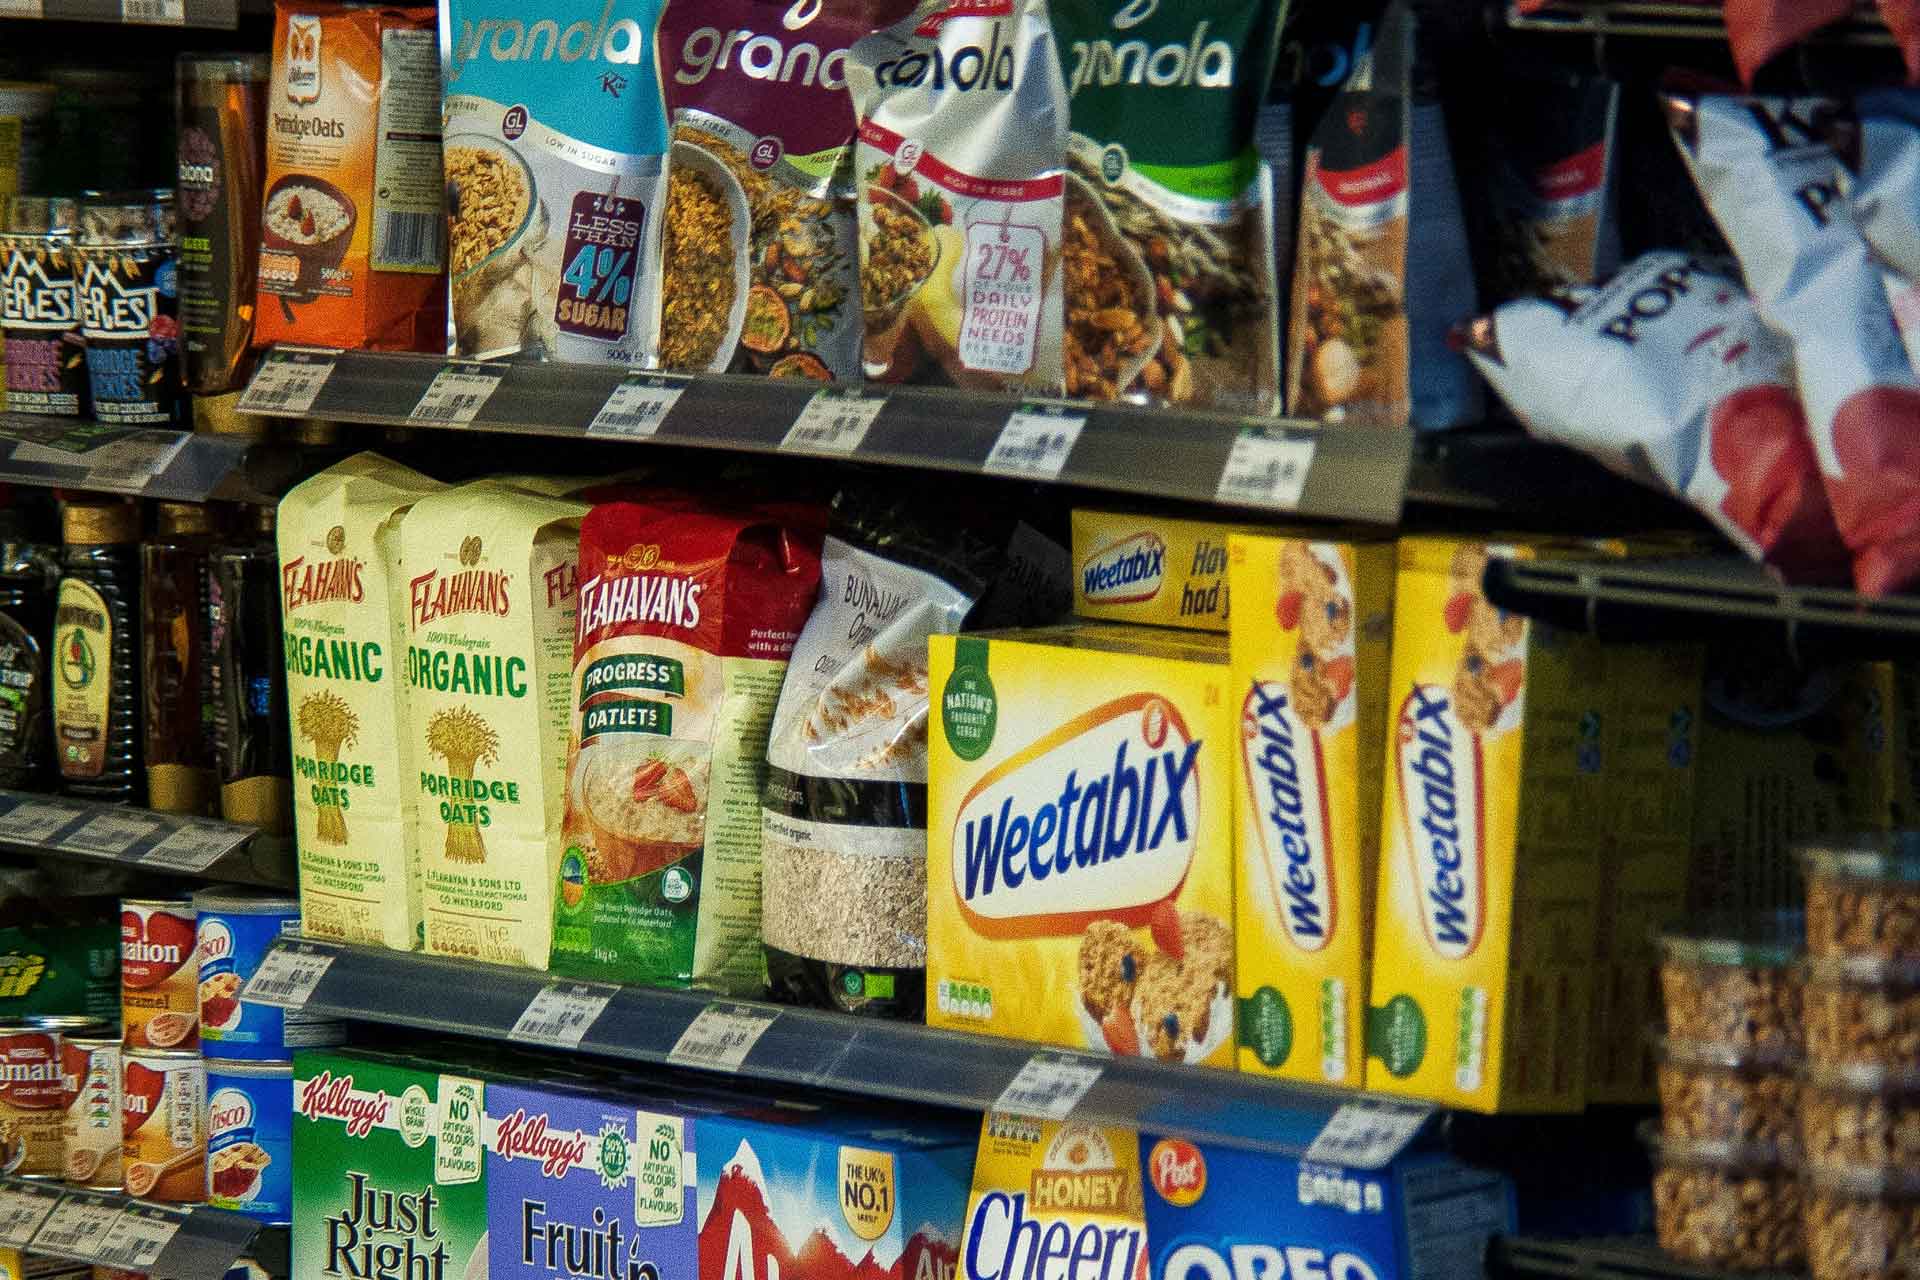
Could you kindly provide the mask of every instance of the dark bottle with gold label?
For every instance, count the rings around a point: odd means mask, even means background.
[[[158,532],[142,545],[142,659],[145,693],[143,718],[149,806],[160,812],[212,815],[219,810],[213,739],[212,655],[209,637],[210,560],[218,537],[212,510],[201,504],[165,502],[157,504]]]
[[[139,509],[120,500],[73,499],[62,510],[63,540],[51,655],[54,751],[63,791],[73,795],[121,803],[138,803],[144,798],[140,721],[141,711]]]
[[[291,832],[291,768],[274,507],[263,506],[252,509],[249,536],[220,547],[215,553],[211,618],[218,711],[218,763],[221,785],[221,815],[228,820],[258,827],[273,835]]]
[[[55,586],[58,575],[58,548],[31,541],[22,512],[0,485],[0,571],[0,788],[38,790],[50,786],[48,645],[53,623]]]

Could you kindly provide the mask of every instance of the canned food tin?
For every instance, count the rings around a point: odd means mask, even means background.
[[[95,1264],[91,1269],[91,1280],[150,1280],[149,1274],[128,1269]]]
[[[179,385],[176,244],[173,192],[167,188],[158,190],[88,195],[82,202],[74,249],[76,302],[85,343],[93,413],[96,420],[109,425],[168,425],[178,420],[182,399]]]
[[[7,367],[6,406],[9,412],[78,417],[84,410],[88,384],[78,320],[71,248],[77,224],[77,203],[65,197],[0,196],[5,218],[0,218],[0,349]]]
[[[290,1223],[292,1178],[291,1120],[292,1108],[292,1069],[289,1063],[264,1063],[211,1059],[207,1060],[208,1107],[208,1202],[216,1207],[239,1212],[269,1225]]]
[[[60,1037],[57,1031],[42,1030],[23,1023],[0,1024],[0,1167],[7,1173],[19,1176],[56,1178],[60,1176],[63,1114],[60,1069]]]
[[[292,898],[221,890],[196,893],[193,898],[198,930],[198,1000],[203,1051],[223,1059],[285,1061],[293,1048],[338,1044],[344,1037],[344,1025],[272,1006],[242,1002],[239,995],[278,935],[299,932],[299,904]]]
[[[64,1113],[63,1132],[63,1175],[70,1184],[98,1189],[118,1189],[121,1185],[122,1104],[121,1095],[121,1046],[117,1037],[94,1037],[64,1036],[61,1045],[61,1076]]]
[[[113,1029],[109,1024],[97,1018],[81,1015],[34,1015],[24,1019],[29,1025],[42,1030],[58,1031],[63,1036],[102,1037],[111,1035]]]
[[[199,1047],[198,999],[194,908],[190,898],[159,900],[123,899],[121,919],[121,998],[124,1041],[129,1050],[191,1050]]]
[[[124,1184],[129,1194],[162,1202],[197,1203],[204,1201],[206,1184],[206,1068],[198,1054],[177,1053],[127,1052],[122,1083]]]

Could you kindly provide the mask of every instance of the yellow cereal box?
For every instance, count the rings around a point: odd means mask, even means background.
[[[1368,1020],[1367,1087],[1481,1111],[1578,1110],[1584,1098],[1601,804],[1600,761],[1605,667],[1599,645],[1497,610],[1480,592],[1489,547],[1466,541],[1419,537],[1401,542],[1398,564],[1371,1007]],[[1491,548],[1503,554],[1532,555],[1526,546]],[[1556,557],[1584,552],[1555,547]]]
[[[1160,1059],[1229,1066],[1234,1062],[1231,735],[1225,643],[1178,635],[1163,643],[1151,629],[1079,624],[1040,630],[931,639],[931,688],[938,697],[929,730],[928,1023]]]
[[[988,1113],[983,1119],[959,1253],[960,1272],[955,1280],[1041,1280],[1050,1275],[1094,1280],[1147,1280],[1148,1259],[1138,1135],[1134,1130],[1072,1121],[1046,1122],[1003,1113]]]
[[[1294,1079],[1357,1087],[1362,1083],[1368,966],[1378,857],[1394,567],[1394,545],[1234,535],[1230,536],[1230,589],[1237,602],[1230,631],[1233,701],[1238,704],[1236,900],[1240,1068]]]
[[[1072,554],[1074,569],[1074,612],[1084,618],[1219,632],[1228,631],[1228,537],[1235,532],[1258,533],[1261,528],[1116,512],[1074,510],[1072,518]]]

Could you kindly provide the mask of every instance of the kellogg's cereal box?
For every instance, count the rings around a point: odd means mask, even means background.
[[[1479,1274],[1488,1236],[1512,1229],[1512,1186],[1498,1173],[1470,1168],[1432,1150],[1403,1152],[1381,1169],[1360,1169],[1309,1161],[1305,1157],[1198,1145],[1180,1139],[1142,1135],[1139,1148],[1145,1180],[1145,1214],[1152,1280],[1457,1280]]]
[[[1488,554],[1532,555],[1533,548],[1415,537],[1399,545],[1383,824],[1366,1087],[1482,1111],[1577,1110],[1584,1102],[1603,787],[1600,771],[1606,668],[1600,646],[1495,608],[1480,591]],[[1572,546],[1555,555],[1592,554]]]
[[[1072,557],[1074,568],[1074,613],[1084,618],[1221,632],[1228,631],[1228,541],[1232,534],[1271,531],[1271,526],[1230,525],[1157,516],[1077,509],[1072,514]]]
[[[1240,1068],[1355,1088],[1361,1085],[1380,811],[1394,571],[1394,545],[1235,535],[1230,536],[1230,586],[1239,603],[1230,630],[1234,698],[1238,701],[1236,909]]]
[[[1064,1274],[1076,1280],[1147,1280],[1148,1242],[1143,1215],[1138,1136],[1130,1129],[1073,1122],[1048,1122],[992,1111],[982,1121],[960,1257],[964,1268],[959,1280],[1041,1280]],[[1071,1266],[1056,1269],[1055,1262],[1064,1264],[1071,1247]]]
[[[697,1123],[699,1280],[952,1280],[972,1152],[968,1126],[915,1119],[912,1125],[770,1109],[764,1112],[701,1116]],[[661,1272],[661,1280],[678,1280],[677,1273]]]
[[[1224,646],[1215,641],[1145,629],[1082,624],[1020,632],[932,638],[930,687],[939,701],[930,719],[928,1022],[936,1025],[1189,1063],[1232,1064],[1234,966],[1230,731]]]

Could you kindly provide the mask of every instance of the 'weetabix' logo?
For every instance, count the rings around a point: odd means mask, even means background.
[[[1156,533],[1143,530],[1120,539],[1090,554],[1080,567],[1083,597],[1090,603],[1112,605],[1145,602],[1156,597],[1165,579],[1166,544]]]
[[[1453,709],[1451,691],[1442,685],[1416,684],[1402,703],[1397,716],[1395,742],[1396,774],[1405,838],[1422,920],[1431,948],[1444,959],[1459,960],[1472,954],[1481,939],[1487,911],[1483,839],[1484,774],[1479,735],[1469,732]]]
[[[1304,952],[1321,952],[1330,942],[1337,926],[1336,874],[1329,851],[1330,822],[1324,764],[1318,739],[1291,706],[1288,688],[1279,682],[1255,681],[1248,690],[1241,717],[1241,743],[1258,852],[1269,875],[1287,937]]]

